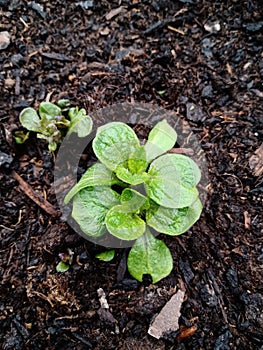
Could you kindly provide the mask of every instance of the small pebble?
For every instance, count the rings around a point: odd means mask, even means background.
[[[2,167],[8,169],[13,160],[13,157],[5,153],[0,151],[0,167]]]
[[[204,87],[201,94],[203,96],[201,97],[208,98],[212,98],[214,96],[213,93],[213,89],[211,85],[208,85]]]
[[[3,31],[1,32],[0,33],[0,50],[3,50],[7,48],[10,44],[11,40],[11,36],[8,31]]]
[[[221,27],[219,22],[208,22],[204,25],[204,29],[209,32],[212,33],[216,33],[221,30]]]
[[[18,66],[22,65],[25,61],[24,57],[20,54],[15,54],[11,56],[11,63],[14,65],[20,67]]]

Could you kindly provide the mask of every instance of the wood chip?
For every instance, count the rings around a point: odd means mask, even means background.
[[[100,287],[97,291],[97,293],[99,297],[99,299],[101,306],[102,309],[109,309],[109,305],[106,298],[106,295],[103,289],[101,288]]]
[[[263,92],[257,89],[251,89],[251,90],[257,97],[262,98],[263,98]]]
[[[244,211],[244,225],[246,229],[250,229],[251,218],[250,217],[247,211]]]
[[[123,6],[121,6],[117,8],[110,11],[110,12],[105,15],[106,20],[110,20],[119,14],[125,11],[126,11]]]
[[[261,145],[250,158],[249,161],[250,168],[255,176],[257,177],[263,174],[263,144],[261,144]]]
[[[51,59],[57,60],[60,61],[65,61],[70,62],[73,60],[67,56],[66,55],[53,52],[49,53],[48,52],[44,52],[40,51],[40,54],[44,57]]]
[[[166,304],[161,311],[156,317],[154,321],[147,332],[156,339],[160,339],[165,333],[169,332],[178,331],[179,327],[178,321],[181,314],[180,310],[184,299],[185,292],[181,290],[177,290],[179,291],[174,295],[172,297]]]
[[[226,68],[229,75],[232,76],[233,74],[232,68],[229,63],[226,63]]]
[[[47,200],[37,194],[29,184],[23,180],[21,176],[14,171],[12,171],[12,175],[14,179],[18,181],[20,189],[32,200],[47,213],[50,215],[55,216],[59,215],[59,212],[54,208],[52,204],[47,201]]]
[[[182,340],[189,337],[193,335],[197,330],[198,329],[196,325],[194,325],[192,326],[181,331],[182,332],[178,335],[176,339],[178,340]]]

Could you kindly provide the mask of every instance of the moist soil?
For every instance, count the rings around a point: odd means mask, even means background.
[[[0,0],[1,25],[1,40],[0,69],[1,171],[0,228],[1,232],[0,251],[0,343],[2,349],[163,349],[263,349],[262,246],[262,189],[262,126],[263,122],[262,99],[263,56],[262,51],[263,36],[262,5],[261,1],[196,1],[192,0],[112,1],[40,1]],[[14,132],[22,129],[18,119],[20,111],[27,106],[37,107],[42,100],[54,102],[62,98],[69,98],[73,104],[85,108],[91,116],[100,108],[123,102],[149,103],[173,111],[190,124],[206,157],[209,176],[207,198],[201,218],[186,234],[176,237],[162,237],[171,250],[174,261],[174,269],[168,277],[153,285],[148,277],[141,284],[131,278],[126,267],[127,249],[118,249],[115,258],[110,262],[99,261],[94,256],[104,248],[90,242],[74,232],[62,216],[49,213],[29,197],[29,193],[21,183],[21,178],[29,185],[34,194],[46,199],[55,213],[59,211],[53,184],[55,154],[48,151],[47,144],[32,133],[26,143],[19,145],[14,142]],[[185,292],[178,332],[167,332],[159,341],[146,333],[153,319],[176,291],[183,288]],[[72,266],[64,273],[55,272],[61,253],[67,253],[69,248],[74,253]],[[108,312],[102,311],[97,291],[100,287],[104,290],[110,308]]]

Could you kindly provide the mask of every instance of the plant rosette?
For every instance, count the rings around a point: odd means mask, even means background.
[[[40,103],[38,112],[34,109],[30,107],[24,109],[20,114],[19,118],[23,127],[30,131],[36,132],[38,138],[46,140],[48,143],[48,147],[50,151],[55,151],[58,145],[62,140],[64,135],[70,136],[73,132],[77,133],[78,137],[85,137],[91,133],[93,124],[92,119],[86,114],[86,110],[82,108],[74,107],[69,108],[70,102],[69,100],[64,99],[59,101],[55,104],[50,102],[42,102]],[[25,135],[23,132],[16,132],[15,139],[18,144],[24,143],[28,139],[29,133],[28,131]],[[65,111],[68,114],[65,116]]]
[[[99,127],[92,144],[93,150],[99,162],[91,166],[84,174],[76,185],[69,191],[64,200],[66,205],[71,199],[73,201],[72,216],[86,235],[92,237],[99,237],[108,234],[117,239],[127,241],[134,241],[129,253],[127,263],[130,274],[139,281],[143,281],[143,275],[151,275],[154,284],[171,273],[173,266],[173,260],[169,249],[164,242],[156,238],[156,232],[172,236],[180,235],[185,232],[199,219],[202,209],[202,204],[199,198],[197,186],[201,178],[201,173],[197,164],[190,158],[184,155],[167,153],[175,145],[177,138],[177,132],[163,119],[156,124],[149,134],[145,144],[141,145],[139,140],[133,129],[123,122],[112,122]]]

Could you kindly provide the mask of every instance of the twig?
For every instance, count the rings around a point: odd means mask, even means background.
[[[161,21],[161,19],[150,26],[144,31],[144,35],[146,35],[150,34],[155,31],[161,29],[166,26],[168,25],[173,26],[171,25],[176,25],[185,21],[191,20],[193,17],[192,13],[188,15],[180,16],[176,18],[168,18]]]
[[[12,175],[14,179],[18,181],[20,189],[32,200],[47,213],[50,215],[55,216],[59,215],[59,212],[54,208],[52,204],[47,201],[47,200],[37,194],[29,184],[23,180],[21,176],[14,171],[12,171]]]
[[[184,31],[183,31],[172,26],[167,25],[169,26],[167,27],[168,29],[178,33],[182,35],[185,35]]]

